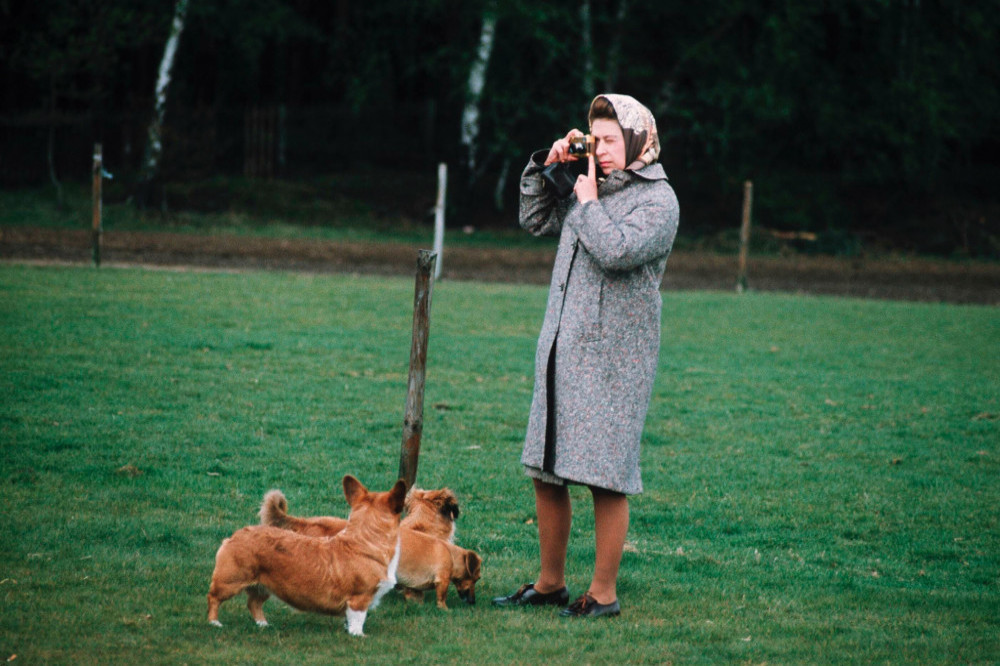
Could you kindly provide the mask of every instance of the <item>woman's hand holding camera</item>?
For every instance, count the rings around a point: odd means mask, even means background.
[[[557,162],[562,162],[573,161],[579,158],[570,154],[570,140],[575,137],[581,137],[585,136],[582,132],[577,129],[573,129],[568,132],[566,136],[554,142],[546,159],[544,165],[548,165]]]
[[[588,174],[578,176],[573,190],[579,202],[584,203],[598,198],[597,193],[596,172],[593,151],[589,149],[587,154],[588,166]],[[571,140],[576,139],[578,144],[580,138],[586,137],[579,129],[571,129],[566,136],[554,142],[544,164],[548,165],[557,162],[564,162],[575,161],[580,158],[570,153],[570,146]]]

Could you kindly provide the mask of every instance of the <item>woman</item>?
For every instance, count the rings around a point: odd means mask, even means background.
[[[628,495],[642,492],[639,463],[640,441],[658,361],[662,299],[658,290],[678,226],[679,205],[658,158],[660,145],[653,116],[647,108],[627,95],[604,94],[592,100],[588,123],[597,143],[585,174],[578,177],[572,194],[561,201],[547,189],[541,174],[546,165],[575,160],[569,153],[569,141],[582,133],[574,129],[547,150],[534,153],[521,178],[520,225],[534,235],[560,234],[546,312],[537,348],[534,393],[521,463],[534,484],[540,549],[540,573],[536,580],[509,595],[492,600],[499,606],[568,604],[565,565],[572,513],[567,483],[588,485],[594,501],[596,549],[594,573],[586,593],[560,613],[568,617],[614,616],[620,614],[616,583],[629,521]]]

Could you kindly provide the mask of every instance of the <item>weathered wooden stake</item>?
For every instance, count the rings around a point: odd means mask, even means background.
[[[92,231],[93,259],[95,266],[99,267],[101,262],[102,224],[102,185],[103,173],[102,144],[97,143],[94,147],[92,176],[93,180]]]
[[[433,282],[432,275],[437,254],[421,249],[418,254],[414,302],[414,312],[409,377],[400,460],[399,477],[404,479],[408,487],[412,487],[415,481],[423,423],[423,402],[430,310]]]
[[[748,180],[744,182],[744,193],[740,239],[739,262],[737,283],[736,288],[737,292],[741,293],[748,288],[747,277],[747,258],[750,235],[752,200],[752,192],[753,188],[752,181]]]

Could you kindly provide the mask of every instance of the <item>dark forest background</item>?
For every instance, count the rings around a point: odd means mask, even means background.
[[[142,177],[158,75],[176,6],[163,0],[0,0],[0,186],[33,189],[89,179],[93,143],[102,142],[106,168],[115,174],[115,195],[151,207],[173,183],[212,183],[228,177],[300,182],[347,172],[370,173],[374,186],[401,187],[388,173],[435,173],[437,162],[449,163],[449,224],[516,225],[517,178],[531,150],[547,146],[571,127],[584,127],[589,100],[598,92],[627,92],[647,104],[656,115],[663,144],[661,159],[681,199],[684,233],[712,239],[738,226],[744,180],[754,181],[754,224],[776,232],[809,232],[818,251],[853,254],[875,248],[958,256],[1000,258],[1000,0],[699,0],[509,0],[189,0],[162,118],[162,151],[152,186]],[[480,93],[469,83],[488,23],[492,37]],[[475,142],[463,142],[463,114],[476,110]],[[226,205],[205,200],[170,200],[171,207]]]

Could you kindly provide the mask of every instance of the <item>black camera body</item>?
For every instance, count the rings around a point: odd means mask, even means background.
[[[587,160],[581,159],[567,162],[556,162],[544,168],[541,174],[545,189],[553,193],[559,198],[564,198],[573,192],[578,176],[587,174],[589,167]]]

